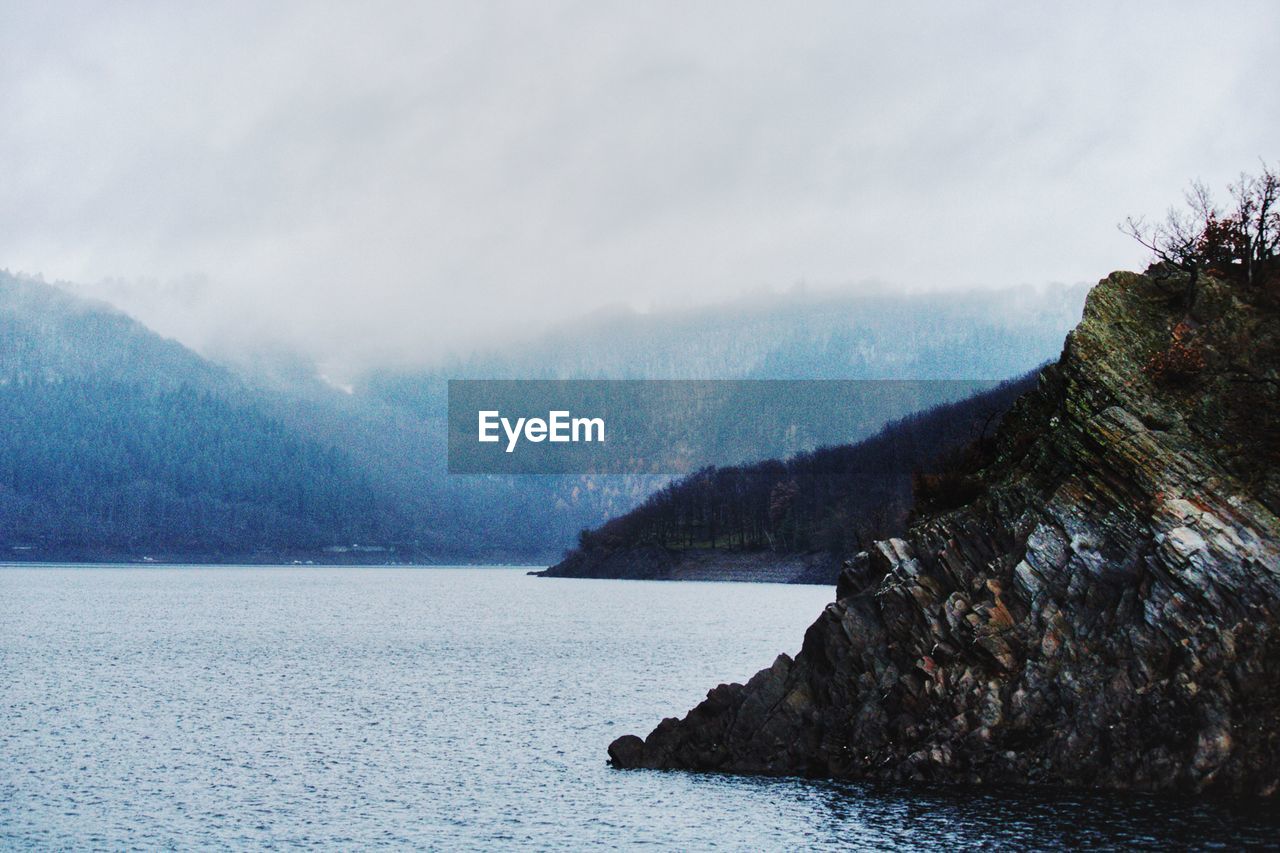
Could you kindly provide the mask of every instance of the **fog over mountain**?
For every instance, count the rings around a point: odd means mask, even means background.
[[[796,283],[861,292],[863,282],[920,290],[1093,281],[1101,271],[1139,264],[1144,253],[1110,227],[1128,214],[1162,209],[1168,189],[1195,175],[1219,186],[1280,138],[1280,91],[1269,85],[1280,7],[1266,1],[1212,6],[1188,1],[1149,6],[1127,3],[1082,5],[802,3],[220,3],[203,7],[149,2],[9,4],[0,9],[0,161],[0,266],[72,281],[205,354],[300,353],[341,382],[371,367],[415,366],[534,333],[607,304],[666,309],[722,303],[746,292],[787,290]]]
[[[0,553],[22,558],[128,559],[161,556],[191,560],[361,559],[378,561],[543,560],[557,558],[581,530],[631,509],[665,481],[663,477],[448,476],[446,461],[445,388],[449,377],[667,378],[1003,378],[1024,372],[1059,351],[1066,328],[1079,316],[1083,290],[1050,288],[926,297],[812,296],[743,300],[706,309],[643,314],[613,313],[584,318],[519,346],[507,345],[426,371],[384,369],[365,373],[346,392],[316,379],[306,359],[285,351],[228,367],[212,362],[107,305],[80,299],[55,286],[0,271],[0,421],[12,427],[0,435]],[[722,436],[707,435],[701,463],[735,463],[769,455],[763,448],[746,459],[728,455]],[[879,426],[850,424],[842,440],[857,441]]]

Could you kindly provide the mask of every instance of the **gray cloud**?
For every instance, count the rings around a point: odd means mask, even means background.
[[[265,343],[295,347],[342,369],[375,362],[414,360],[621,301],[644,307],[721,300],[749,290],[876,279],[918,289],[1089,280],[1143,258],[1113,227],[1130,212],[1160,212],[1193,176],[1221,185],[1262,156],[1274,159],[1280,111],[1272,64],[1280,7],[1265,3],[940,4],[797,3],[447,3],[9,4],[0,13],[0,193],[0,266],[84,282],[161,329],[207,351]]]

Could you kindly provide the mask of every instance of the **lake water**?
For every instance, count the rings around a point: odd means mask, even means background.
[[[682,714],[719,681],[743,680],[783,651],[793,653],[831,592],[820,587],[538,579],[512,569],[284,568],[0,568],[0,847],[241,847],[282,846],[572,849],[642,845],[687,849],[998,847],[1275,844],[1280,820],[1253,804],[1036,792],[906,788],[608,769],[605,746],[620,733],[646,733],[664,716]]]

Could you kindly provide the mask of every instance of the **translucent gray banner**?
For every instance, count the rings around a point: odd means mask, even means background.
[[[488,475],[644,474],[681,475],[709,464],[725,465],[786,456],[823,447],[851,443],[873,435],[887,423],[986,391],[999,383],[988,380],[451,380],[448,384],[448,466],[451,474]],[[921,448],[912,445],[877,462],[877,466],[892,468],[896,459],[919,460]],[[894,440],[908,444],[913,441],[909,428]]]

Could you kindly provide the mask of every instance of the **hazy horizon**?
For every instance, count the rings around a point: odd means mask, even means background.
[[[200,351],[281,348],[348,372],[382,363],[423,361],[537,332],[610,306],[676,311],[805,286],[817,291],[940,290],[1092,282],[1114,269],[1141,267],[1146,253],[1114,229],[1126,215],[1160,215],[1194,177],[1218,188],[1271,152],[1280,131],[1280,97],[1265,80],[1280,8],[1262,2],[1215,10],[1187,2],[1078,9],[807,3],[782,11],[769,5],[381,4],[363,7],[235,4],[204,9],[149,3],[45,5],[0,10],[0,92],[8,112],[0,140],[7,204],[0,225],[0,267],[70,282]]]
[[[125,308],[82,285],[0,268],[0,291],[6,282],[29,282],[58,290],[85,307],[124,314],[163,338],[180,342],[200,356],[255,381],[291,383],[316,379],[346,392],[395,377],[478,378],[546,377],[546,371],[563,378],[599,377],[665,379],[740,377],[732,370],[722,376],[724,365],[714,361],[724,348],[795,346],[801,341],[793,336],[802,328],[811,335],[809,345],[834,337],[837,347],[851,329],[864,336],[859,346],[870,347],[882,326],[916,321],[915,326],[936,324],[943,316],[967,327],[972,321],[988,329],[1006,328],[1034,338],[1047,327],[1058,325],[1063,336],[1078,319],[1091,284],[1040,284],[1018,287],[907,291],[878,284],[857,289],[812,287],[803,282],[786,290],[746,292],[716,303],[650,307],[644,311],[621,302],[602,305],[550,323],[423,357],[388,357],[352,363],[322,360],[281,340],[237,341],[212,338],[197,347],[145,322]],[[14,305],[35,317],[46,311],[39,296],[24,310],[22,295]],[[660,364],[637,370],[638,346]],[[1040,354],[1047,360],[1056,352],[1057,339]],[[737,364],[738,369],[764,369],[759,364]],[[980,378],[1009,378],[1004,372]]]

